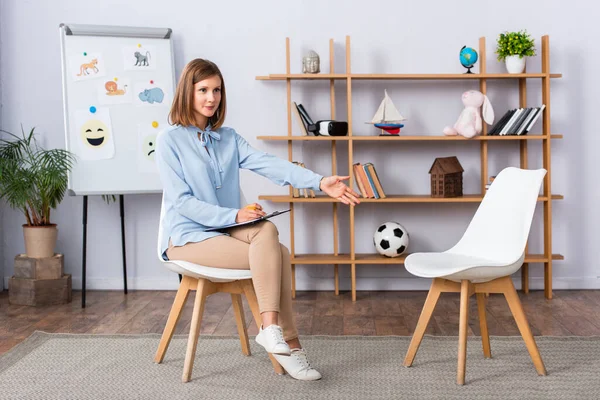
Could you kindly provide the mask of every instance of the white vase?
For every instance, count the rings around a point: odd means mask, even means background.
[[[521,57],[517,55],[512,55],[505,58],[505,62],[508,73],[515,74],[523,73],[524,69],[525,69],[526,59],[525,57]]]

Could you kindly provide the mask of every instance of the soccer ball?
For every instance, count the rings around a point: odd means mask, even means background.
[[[373,237],[374,244],[379,254],[389,257],[397,257],[404,253],[409,243],[409,234],[403,226],[395,222],[387,222],[378,227]]]

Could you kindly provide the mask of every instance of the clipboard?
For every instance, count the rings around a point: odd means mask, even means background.
[[[257,219],[252,220],[239,223],[234,223],[219,227],[212,227],[205,230],[206,232],[219,231],[227,229],[241,226],[250,225],[261,221],[266,220],[271,218],[291,211],[291,208],[286,210],[278,211],[273,212],[262,217]]]

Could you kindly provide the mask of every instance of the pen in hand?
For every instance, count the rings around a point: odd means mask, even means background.
[[[238,211],[236,218],[236,223],[244,222],[260,218],[266,215],[266,214],[263,210],[261,205],[257,203],[253,203],[247,205]]]

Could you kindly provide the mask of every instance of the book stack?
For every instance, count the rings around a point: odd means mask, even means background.
[[[356,181],[357,186],[363,198],[369,198],[382,199],[386,197],[374,166],[372,163],[369,162],[364,164],[356,163],[353,166],[353,170],[354,178]]]
[[[538,107],[519,108],[508,110],[496,124],[488,131],[488,135],[523,135],[527,134],[536,122],[542,113],[545,107],[542,103],[542,106]]]
[[[305,189],[300,189],[293,187],[292,188],[292,194],[294,198],[304,197],[307,198],[315,198],[316,196],[314,192],[314,191],[315,190],[303,188]],[[294,164],[299,166],[303,168],[306,168],[304,163],[303,162],[293,161]]]

